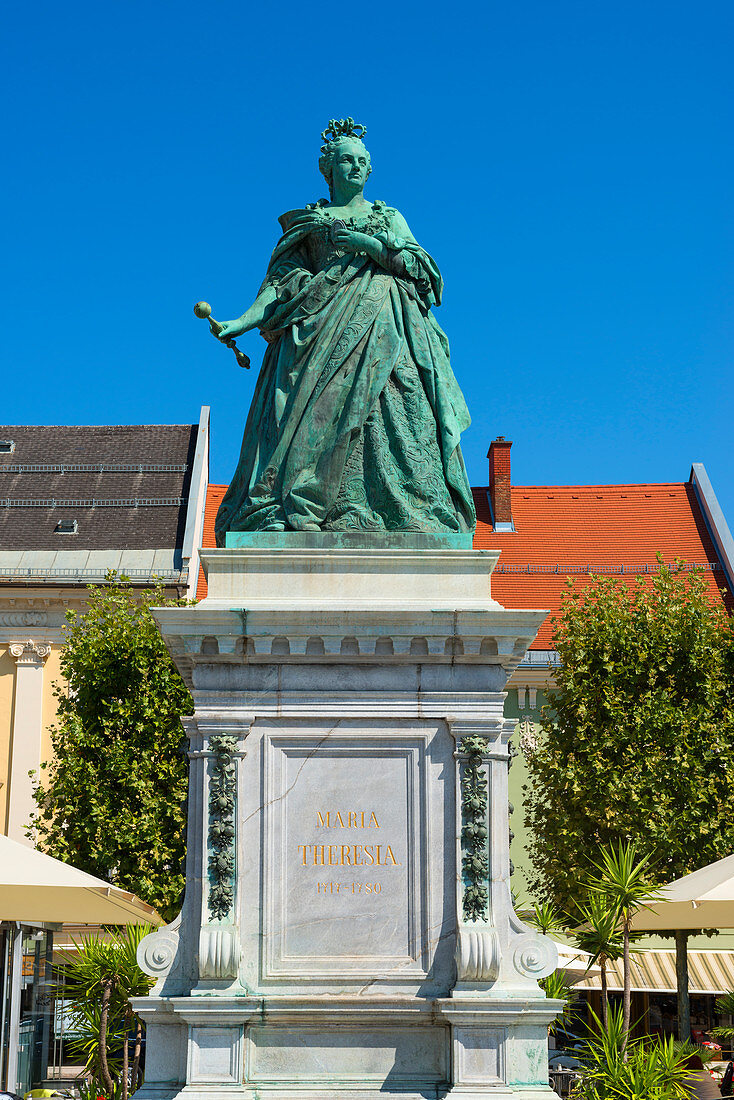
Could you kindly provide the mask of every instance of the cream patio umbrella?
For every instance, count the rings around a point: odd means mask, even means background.
[[[558,951],[558,970],[562,970],[565,974],[567,983],[572,986],[582,978],[600,973],[601,968],[596,964],[591,965],[592,955],[565,941],[561,940],[554,934],[549,935],[555,941]]]
[[[734,928],[734,855],[730,855],[680,878],[662,889],[659,898],[648,908],[638,910],[633,919],[634,931],[675,931],[679,1030],[681,1039],[690,1037],[690,1007],[688,989],[687,940],[690,932],[711,928]]]
[[[14,921],[31,923],[124,924],[161,923],[161,919],[154,909],[129,892],[107,883],[39,851],[0,835],[0,921]]]
[[[635,931],[680,930],[693,930],[705,928],[734,928],[734,855],[730,855],[680,878],[661,890],[660,897],[650,908],[641,910],[635,915],[633,924]]]

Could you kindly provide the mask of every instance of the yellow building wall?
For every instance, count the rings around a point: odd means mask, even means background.
[[[13,727],[17,662],[10,652],[8,642],[0,642],[0,785],[0,831],[6,835],[8,831],[8,815],[11,784],[11,764],[13,748]],[[42,728],[40,748],[40,762],[50,760],[52,755],[50,729],[56,720],[57,702],[53,692],[53,683],[62,681],[60,667],[61,645],[52,643],[51,653],[44,659],[43,669]],[[38,772],[41,779],[44,773]]]

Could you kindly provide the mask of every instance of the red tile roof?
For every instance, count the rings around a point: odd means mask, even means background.
[[[228,487],[228,485],[208,484],[202,538],[202,548],[214,548],[216,545],[214,524],[217,512]],[[200,600],[205,598],[207,593],[207,583],[200,565],[197,587],[196,598]]]
[[[501,550],[501,557],[492,577],[492,596],[507,608],[547,608],[552,613],[558,612],[567,575],[574,576],[579,584],[588,583],[590,573],[616,573],[632,583],[635,574],[656,566],[659,552],[667,564],[679,559],[707,567],[705,575],[713,598],[723,601],[726,580],[691,483],[683,483],[590,486],[513,486],[511,494],[515,532],[493,532],[486,488],[473,489],[477,515],[474,547]],[[214,518],[227,487],[223,485],[208,485],[202,546],[214,547]],[[550,614],[531,649],[552,649],[552,627]],[[206,584],[201,571],[196,598],[206,596]]]
[[[588,583],[590,573],[617,573],[632,584],[635,574],[656,566],[658,552],[667,564],[679,559],[708,567],[705,574],[712,596],[722,601],[726,580],[691,483],[666,483],[625,485],[512,487],[512,509],[515,532],[493,532],[486,489],[473,489],[478,519],[474,546],[501,550],[501,557],[492,577],[492,594],[503,606],[521,608],[547,608],[552,612],[559,611],[562,591],[569,574],[581,585]],[[549,615],[531,649],[552,649],[552,626]]]

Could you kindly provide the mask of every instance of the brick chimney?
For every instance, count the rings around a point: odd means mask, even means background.
[[[491,505],[494,531],[510,531],[514,530],[511,507],[511,474],[510,457],[511,441],[506,441],[504,436],[499,436],[491,444],[488,452],[489,466],[489,494]]]

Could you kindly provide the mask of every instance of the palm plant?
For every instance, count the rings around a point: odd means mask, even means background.
[[[715,1008],[718,1014],[727,1014],[734,1017],[734,991],[730,991],[717,999]],[[712,1033],[716,1038],[734,1039],[734,1027],[722,1025],[712,1029]]]
[[[534,903],[532,912],[526,916],[527,923],[537,928],[541,933],[546,934],[553,932],[563,932],[568,926],[568,921],[562,911],[549,902]]]
[[[71,1003],[69,1016],[76,1036],[70,1040],[70,1050],[74,1056],[85,1058],[84,1072],[89,1074],[93,1085],[100,1091],[100,1082],[104,1084],[109,1099],[109,1087],[106,1083],[107,1079],[116,1080],[121,1076],[122,1062],[121,1057],[113,1055],[113,1051],[120,1051],[124,1038],[121,1020],[119,1014],[107,1007],[105,1020],[101,1000],[76,1001],[73,995],[67,998]],[[64,993],[69,994],[69,990],[65,988]]]
[[[576,906],[580,923],[573,935],[579,948],[590,955],[588,969],[597,964],[600,966],[602,1019],[605,1028],[607,1026],[609,1009],[607,975],[607,963],[618,959],[623,956],[624,947],[622,934],[619,927],[619,913],[602,894],[589,893],[586,904]]]
[[[678,1045],[672,1037],[651,1039],[647,1037],[629,1041],[629,1028],[619,1005],[610,1006],[607,1026],[603,1025],[592,1011],[595,1028],[578,1055],[585,1067],[583,1079],[573,1095],[580,1100],[685,1100],[689,1095],[684,1083],[688,1073],[686,1053],[678,1049]]]
[[[674,1045],[677,1052],[681,1058],[688,1059],[693,1056],[700,1058],[704,1066],[716,1058],[716,1053],[711,1048],[707,1048],[702,1046],[690,1039],[678,1040],[674,1040]]]
[[[86,1078],[76,1083],[76,1090],[79,1096],[79,1100],[99,1100],[100,1094],[100,1085],[99,1081],[92,1078]],[[103,1100],[122,1100],[122,1080],[120,1077],[115,1084],[115,1088],[104,1096]]]
[[[119,1096],[121,1100],[128,1100],[128,1077],[132,1079],[132,1092],[137,1088],[142,1044],[142,1022],[132,1009],[131,998],[148,994],[153,981],[137,966],[136,952],[141,939],[152,930],[152,926],[130,926],[107,937],[97,935],[83,936],[80,942],[74,941],[76,952],[68,955],[64,963],[61,985],[63,996],[69,1001],[73,1023],[80,1036],[75,1042],[76,1049],[86,1057],[86,1070],[100,1083],[108,1099]],[[132,1068],[129,1059],[129,1035],[134,1025],[135,1031]],[[121,1047],[122,1059],[112,1057],[112,1051]]]
[[[630,951],[632,918],[639,909],[646,907],[659,898],[659,888],[650,878],[650,855],[639,856],[637,845],[634,841],[620,842],[616,847],[612,844],[601,847],[601,862],[592,864],[599,877],[586,882],[587,889],[603,898],[610,908],[618,913],[622,931],[623,983],[623,1017],[624,1035],[622,1041],[622,1058],[626,1056],[629,1035],[631,1004],[631,984]]]
[[[545,992],[547,998],[560,1000],[564,1002],[563,1007],[548,1027],[549,1034],[554,1034],[559,1024],[570,1018],[572,1004],[578,999],[578,995],[567,982],[564,971],[558,969],[539,981],[539,985]]]

